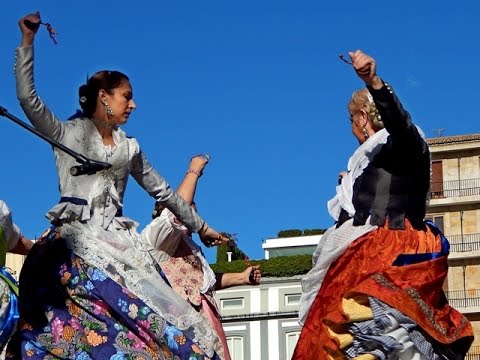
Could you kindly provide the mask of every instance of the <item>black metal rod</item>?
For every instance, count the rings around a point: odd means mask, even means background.
[[[112,165],[108,163],[100,161],[90,159],[83,155],[44,135],[34,128],[12,114],[8,112],[9,111],[0,105],[0,116],[4,116],[27,130],[41,138],[47,142],[54,147],[58,148],[67,154],[71,156],[80,164],[88,167],[88,170],[81,173],[76,172],[71,169],[72,175],[91,174],[101,170],[110,168]]]

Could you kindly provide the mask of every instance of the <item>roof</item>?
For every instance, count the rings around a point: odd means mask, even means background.
[[[458,143],[472,142],[476,141],[480,141],[480,134],[469,134],[467,135],[443,136],[441,137],[431,138],[427,139],[427,143],[430,145],[440,145]]]

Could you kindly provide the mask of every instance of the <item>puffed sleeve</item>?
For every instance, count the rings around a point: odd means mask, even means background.
[[[65,124],[56,117],[54,113],[49,110],[41,98],[37,94],[34,81],[34,50],[33,46],[28,46],[24,47],[20,47],[15,50],[15,65],[14,69],[16,82],[17,96],[24,113],[36,129],[44,135],[57,141],[61,141],[64,133]]]
[[[21,235],[18,226],[14,223],[13,223],[11,211],[10,210],[4,201],[0,200],[0,226],[3,230],[7,244],[7,252],[14,248],[17,244]]]
[[[162,260],[162,253],[166,253],[170,256],[173,256],[181,240],[183,232],[187,230],[184,226],[175,222],[175,216],[168,209],[164,209],[161,214],[145,227],[141,234],[145,241],[150,247],[150,252],[156,261],[158,262]]]

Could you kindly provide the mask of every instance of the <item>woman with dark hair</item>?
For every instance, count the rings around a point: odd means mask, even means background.
[[[70,171],[76,160],[54,148],[55,158],[60,185],[61,200],[46,214],[54,226],[35,245],[25,263],[20,279],[21,287],[20,312],[22,326],[9,349],[29,358],[125,359],[130,358],[156,359],[161,358],[218,358],[212,347],[217,337],[206,321],[166,284],[160,275],[160,270],[149,254],[136,229],[137,224],[123,215],[123,199],[129,174],[151,195],[169,209],[191,230],[198,233],[207,246],[216,245],[227,240],[203,221],[169,186],[147,161],[136,139],[128,137],[118,126],[124,125],[136,106],[128,77],[118,71],[102,71],[95,74],[79,90],[79,101],[84,115],[63,123],[46,106],[37,94],[33,79],[33,42],[40,23],[39,14],[32,14],[20,19],[19,24],[23,36],[21,47],[16,49],[16,69],[17,95],[24,112],[37,130],[49,137],[96,161],[108,162],[112,167],[89,175],[71,176]]]
[[[217,334],[219,339],[216,349],[217,353],[222,360],[231,360],[224,329],[221,323],[220,313],[214,298],[214,291],[241,285],[258,285],[261,277],[260,265],[248,266],[243,272],[227,273],[214,273],[204,256],[201,249],[192,238],[192,233],[176,219],[170,211],[157,203],[153,213],[154,220],[146,227],[142,233],[151,255],[159,263],[166,279],[172,288],[186,300],[193,308],[207,319]],[[192,158],[188,169],[177,190],[178,194],[196,210],[195,195],[198,182],[209,160],[208,155],[197,155]]]
[[[342,173],[335,197],[328,202],[328,210],[337,223],[322,236],[314,255],[314,267],[302,280],[303,291],[299,315],[303,328],[292,359],[413,359],[420,360],[443,359],[460,359],[464,357],[473,339],[472,329],[466,317],[449,306],[442,288],[448,269],[448,242],[433,223],[424,223],[430,176],[430,163],[429,150],[421,132],[414,124],[390,86],[377,75],[375,59],[359,51],[349,53],[353,68],[366,85],[365,89],[354,92],[348,106],[353,135],[360,145],[348,162],[347,172]]]

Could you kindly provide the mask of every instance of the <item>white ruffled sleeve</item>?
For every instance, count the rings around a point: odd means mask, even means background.
[[[11,211],[10,210],[4,201],[0,200],[0,226],[4,229],[5,236],[7,243],[7,252],[14,248],[17,244],[19,240],[20,234],[21,236],[20,230],[17,225],[13,223]]]

